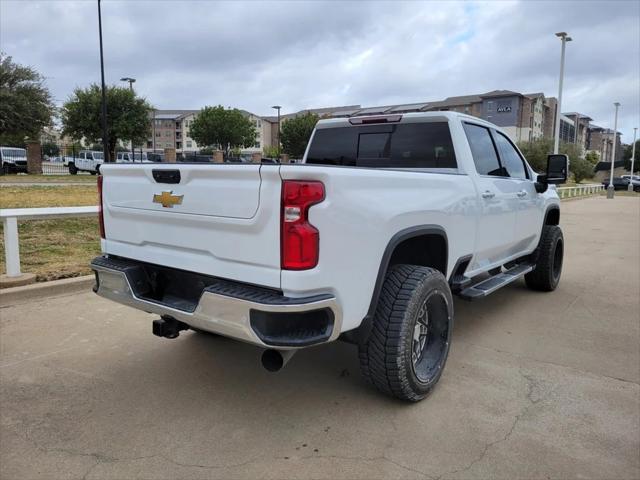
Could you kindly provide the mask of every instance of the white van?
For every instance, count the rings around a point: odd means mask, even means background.
[[[27,173],[27,156],[26,149],[14,147],[0,146],[0,175],[22,172]]]

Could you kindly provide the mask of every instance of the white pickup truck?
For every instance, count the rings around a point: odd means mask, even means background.
[[[561,275],[563,248],[558,194],[552,185],[566,181],[569,160],[563,155],[549,155],[547,174],[537,175],[502,130],[475,117],[447,112],[320,120],[301,164],[104,164],[98,182],[101,194],[100,219],[103,255],[92,261],[98,295],[162,316],[153,322],[153,334],[173,339],[184,329],[216,333],[263,347],[262,363],[269,371],[279,370],[298,349],[342,339],[357,344],[363,376],[379,390],[402,399],[416,401],[425,397],[440,377],[447,357],[453,327],[453,294],[469,300],[483,297],[523,276],[530,289],[554,291]]]
[[[101,166],[104,162],[104,153],[99,151],[90,151],[84,150],[79,152],[77,156],[69,157],[65,157],[65,164],[68,166],[70,174],[75,175],[79,172],[88,172],[94,175],[99,173]]]

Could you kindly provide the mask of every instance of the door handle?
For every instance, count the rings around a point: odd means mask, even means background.
[[[487,190],[481,194],[482,198],[486,199],[490,199],[495,197],[495,193],[492,192],[488,190]]]
[[[518,192],[517,191],[517,196],[520,198],[522,198],[526,196],[527,194],[526,190],[522,190]]]

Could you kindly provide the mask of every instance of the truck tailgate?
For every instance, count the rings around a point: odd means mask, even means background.
[[[245,281],[248,277],[258,284],[280,288],[280,237],[279,216],[281,183],[277,165],[268,166],[249,164],[169,164],[105,165],[100,169],[103,176],[103,206],[106,238],[103,242],[103,252],[109,254],[218,277]]]

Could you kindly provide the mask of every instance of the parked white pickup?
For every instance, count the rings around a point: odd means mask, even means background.
[[[98,173],[102,164],[104,163],[104,153],[99,151],[88,151],[84,150],[79,152],[77,156],[73,157],[65,157],[65,163],[68,165],[70,174],[74,175],[82,171],[89,172],[94,175]]]
[[[154,333],[171,339],[187,328],[221,334],[266,348],[262,358],[266,368],[277,371],[297,349],[342,338],[358,345],[363,375],[381,391],[413,402],[425,397],[439,379],[448,354],[453,320],[453,293],[467,299],[478,299],[524,276],[529,288],[548,291],[556,289],[562,268],[563,239],[559,224],[559,200],[553,184],[567,180],[567,156],[550,156],[547,175],[537,175],[502,129],[474,117],[448,112],[397,115],[323,120],[318,123],[301,164],[223,164],[105,165],[101,168],[102,256],[92,261],[98,294],[145,311],[161,314],[161,319],[154,322]]]

